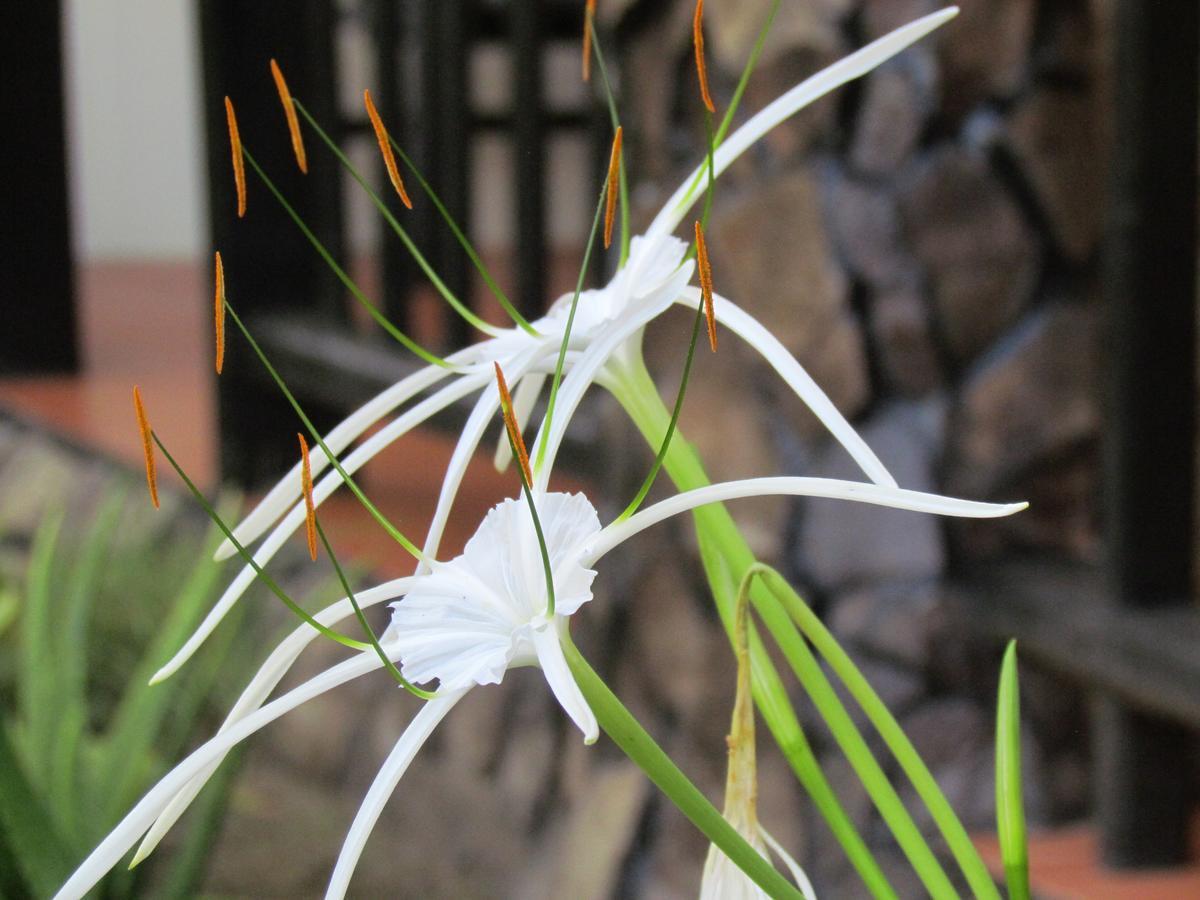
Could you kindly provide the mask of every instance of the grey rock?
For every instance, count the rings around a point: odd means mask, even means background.
[[[1038,269],[1037,244],[1017,206],[980,156],[948,148],[932,155],[901,193],[901,216],[906,235],[927,274],[933,292],[936,320],[945,345],[961,362],[972,359],[1011,326],[1030,299]]]
[[[905,245],[895,196],[887,188],[831,170],[824,180],[825,204],[833,246],[849,272],[877,288],[884,289],[912,279],[913,265],[910,252]]]
[[[933,649],[932,645],[941,630],[944,617],[941,593],[935,581],[893,582],[862,587],[839,596],[833,604],[830,626],[839,640],[848,641],[871,654],[918,671],[927,667]]]
[[[994,97],[1006,98],[1015,94],[1027,78],[1029,52],[1034,24],[1035,6],[1033,0],[963,0],[960,15],[937,36],[937,46],[942,64],[945,87],[945,112],[956,117],[982,100]]]
[[[936,66],[931,51],[926,48],[914,48],[872,73],[866,81],[849,152],[850,163],[857,171],[873,176],[885,176],[898,170],[916,147],[928,117],[933,110],[936,88]]]
[[[827,500],[801,500],[801,521],[796,559],[799,569],[824,588],[847,587],[858,583],[887,579],[921,579],[937,577],[944,567],[945,554],[940,526],[931,516],[847,502]],[[861,428],[861,433],[902,486],[917,490],[934,489],[933,465],[940,451],[943,422],[942,404],[937,400],[920,403],[895,403],[883,409]],[[834,478],[861,479],[863,474],[839,446],[830,445],[810,474]]]
[[[887,387],[906,398],[920,398],[942,386],[945,378],[932,331],[929,311],[919,286],[910,281],[881,291],[871,301],[870,330],[881,374]]]

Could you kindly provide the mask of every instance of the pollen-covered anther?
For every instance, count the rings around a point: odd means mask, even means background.
[[[145,411],[139,388],[135,385],[133,389],[133,399],[136,417],[143,447],[146,474],[149,491],[152,502],[156,510],[160,506],[157,488],[157,481],[152,439],[152,432]]]
[[[619,180],[622,146],[623,131],[622,127],[618,125],[613,143],[607,177],[607,192],[604,231],[604,248],[609,249],[611,242],[616,208],[619,191]]]
[[[706,108],[710,113],[715,112],[715,107],[709,90],[704,50],[703,27],[703,0],[697,0],[693,21],[693,38],[695,57],[701,95]]]
[[[225,317],[225,285],[223,265],[220,251],[215,251],[215,288],[214,311],[215,355],[215,370],[218,375],[222,373],[225,347],[225,335],[224,331]]]
[[[237,121],[233,105],[231,100],[227,95],[224,100],[231,146],[232,160],[237,196],[237,214],[239,218],[244,217],[246,210],[246,184],[243,153]]]
[[[281,103],[283,107],[297,164],[302,173],[307,174],[307,159],[293,99],[282,72],[275,59],[271,58],[270,63],[271,73],[278,91]]]
[[[317,558],[317,536],[315,506],[313,495],[313,484],[308,446],[303,434],[297,433],[301,453],[302,471],[302,487],[306,512],[306,532],[307,544],[310,556],[314,562]]]
[[[504,422],[507,432],[516,452],[526,486],[532,485],[533,480],[527,451],[519,424],[516,418],[511,397],[499,362],[494,363]]]
[[[593,22],[596,4],[596,0],[587,0],[585,11],[582,50],[582,77],[585,82],[590,81],[591,59],[591,46]]]
[[[383,124],[371,97],[369,90],[364,89],[364,101],[367,113],[372,126],[391,182],[406,208],[412,209],[412,204],[401,177],[386,128]]]
[[[714,353],[717,349],[717,340],[716,323],[713,299],[712,273],[701,222],[695,221],[695,234],[697,261],[701,291],[704,307],[710,346]]]

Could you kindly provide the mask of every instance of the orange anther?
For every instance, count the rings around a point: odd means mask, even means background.
[[[590,81],[591,57],[591,48],[593,21],[595,12],[596,0],[587,0],[585,11],[582,52],[582,77],[585,82]]]
[[[715,112],[715,107],[709,91],[704,51],[703,26],[703,0],[697,0],[693,22],[693,37],[695,56],[700,88],[703,101],[709,112]]]
[[[713,352],[717,351],[717,341],[716,324],[713,299],[712,274],[701,222],[695,221],[695,233],[698,269],[710,345]]]
[[[307,543],[310,556],[314,562],[317,558],[317,536],[315,506],[313,498],[313,485],[308,446],[303,434],[297,433],[301,452],[302,470],[302,487],[306,511],[306,529]]]
[[[607,194],[604,233],[604,248],[610,248],[617,201],[619,190],[619,177],[622,143],[622,127],[618,125],[612,147],[607,178]]]
[[[293,100],[283,75],[275,59],[271,58],[270,67],[284,110],[294,152],[298,166],[303,173],[307,174],[307,164],[306,153],[301,134]]]
[[[364,101],[368,116],[373,127],[388,174],[392,184],[406,208],[411,209],[412,204],[401,178],[387,132],[381,120],[368,90],[364,90]]]
[[[246,209],[246,186],[243,153],[234,107],[230,99],[227,95],[224,100],[227,117],[227,122],[230,138],[234,173],[237,195],[237,214],[239,218],[244,217]]]
[[[220,251],[215,251],[215,290],[214,313],[215,341],[215,370],[218,375],[222,373],[225,346],[224,324],[225,320],[225,286],[223,266]]]
[[[528,455],[521,431],[516,419],[510,394],[502,371],[499,362],[494,363],[501,403],[506,430],[516,450],[516,454],[524,477],[524,482],[527,487],[532,485],[532,475]]]
[[[143,446],[146,475],[151,499],[156,510],[160,505],[158,495],[155,461],[153,452],[152,433],[145,412],[139,388],[135,385],[133,389],[133,397],[135,412]]]

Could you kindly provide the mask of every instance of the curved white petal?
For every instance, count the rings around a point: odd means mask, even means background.
[[[218,733],[226,731],[243,718],[259,708],[289,670],[302,652],[320,633],[306,623],[299,626],[276,647],[243,691],[227,716]],[[144,837],[132,863],[138,864],[150,854],[212,776],[224,758],[222,753],[175,795]],[[410,576],[390,581],[357,594],[356,599],[363,609],[394,599],[409,590],[415,580]],[[347,597],[314,614],[314,618],[326,627],[333,627],[353,614],[353,607]]]
[[[266,725],[300,705],[350,680],[380,668],[382,664],[374,653],[362,653],[336,665],[268,704],[240,721],[227,731],[213,737],[191,754],[156,784],[93,851],[55,895],[55,900],[80,900],[127,852],[152,823],[175,794],[214,759],[226,753],[234,746]],[[394,651],[389,648],[389,656],[394,657]]]
[[[1027,508],[1027,503],[996,504],[956,499],[933,494],[860,482],[810,477],[763,477],[710,485],[682,493],[644,509],[626,520],[608,525],[594,540],[580,549],[583,566],[589,566],[622,542],[645,529],[672,516],[707,504],[764,495],[786,495],[848,500],[905,510],[966,518],[993,518],[1007,516]]]
[[[430,365],[402,379],[370,400],[332,429],[324,438],[325,444],[333,453],[338,454],[364,433],[373,424],[422,391],[453,374],[453,370],[440,366]],[[244,546],[255,540],[301,496],[301,465],[299,460],[293,467],[243,519],[233,530],[235,538]],[[319,447],[314,447],[310,460],[312,475],[316,478],[329,464],[329,460]],[[479,353],[478,344],[447,357],[447,363],[460,364],[472,361]],[[235,546],[226,538],[215,552],[215,559],[224,560],[236,554]]]
[[[782,861],[799,889],[807,900],[816,900],[816,895],[811,883],[803,869],[799,865],[774,837],[759,823],[758,832],[765,845]]]
[[[549,434],[544,422],[531,449],[531,457],[536,459],[541,453],[540,446],[542,442],[548,442],[543,465],[534,472],[534,488],[540,493],[546,490],[557,452],[565,436],[566,429],[583,396],[612,356],[623,343],[669,306],[684,289],[692,274],[695,263],[688,261],[678,268],[661,288],[642,302],[618,324],[614,323],[602,337],[592,343],[561,383],[556,399],[554,414]]]
[[[563,654],[558,627],[567,627],[564,619],[556,617],[557,622],[548,622],[532,630],[532,640],[539,665],[555,697],[563,709],[584,735],[584,742],[590,745],[598,739],[599,729],[595,715],[583,696],[568,667]]]
[[[825,426],[872,481],[883,486],[896,487],[897,482],[873,451],[834,405],[827,395],[779,340],[765,327],[744,310],[724,297],[713,294],[714,312],[718,321],[738,335],[759,352]],[[695,307],[701,297],[698,289],[688,288],[679,302]]]
[[[439,390],[390,423],[358,447],[342,463],[343,470],[351,475],[389,444],[416,426],[462,397],[483,386],[483,375],[472,378],[463,378]],[[171,676],[189,659],[220,622],[257,576],[252,567],[245,565],[182,647],[151,679],[152,684]],[[297,503],[254,553],[253,558],[260,567],[265,565],[305,519],[304,505]],[[341,474],[335,470],[330,472],[314,487],[313,502],[319,505],[343,483]]]
[[[463,689],[429,701],[425,704],[405,730],[379,771],[361,805],[346,836],[325,895],[326,900],[339,900],[344,897],[354,870],[367,840],[383,809],[416,754],[442,719],[467,691]]]
[[[714,174],[719,175],[742,153],[773,128],[816,100],[848,82],[866,74],[957,15],[958,7],[948,7],[907,24],[882,37],[817,73],[779,97],[752,117],[723,141],[714,154]],[[649,241],[656,241],[673,232],[692,206],[703,194],[703,174],[708,166],[705,159],[670,198],[646,231],[645,236]]]

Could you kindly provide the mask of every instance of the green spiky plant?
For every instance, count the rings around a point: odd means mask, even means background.
[[[188,678],[153,688],[146,683],[155,669],[204,614],[223,578],[223,568],[210,562],[217,532],[187,534],[184,528],[154,529],[130,527],[124,489],[112,489],[101,500],[83,532],[74,535],[62,508],[45,511],[34,536],[25,572],[10,576],[0,591],[0,642],[6,660],[0,728],[0,897],[49,897],[76,864],[188,744],[225,689],[239,685],[246,675],[253,603],[236,612],[240,621],[217,637],[214,653],[190,671]],[[157,897],[193,897],[203,874],[203,860],[219,829],[237,768],[236,763],[206,792],[173,854],[147,869],[113,871],[99,886],[99,897],[118,898],[146,895],[148,886]]]

